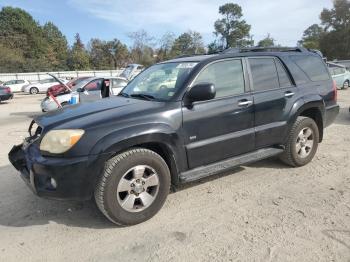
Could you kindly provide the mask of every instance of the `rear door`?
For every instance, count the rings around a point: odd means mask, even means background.
[[[293,85],[287,72],[283,64],[278,58],[272,57],[252,57],[247,59],[249,65],[251,86],[254,100],[255,118],[255,148],[257,149],[282,143],[283,138],[287,128],[287,123],[288,115],[294,103],[298,96],[298,89]]]
[[[213,62],[205,67],[197,76],[191,86],[201,83],[213,83],[216,89],[216,97],[208,101],[195,102],[192,107],[182,106],[183,116],[183,129],[185,145],[187,153],[189,169],[205,165],[222,160],[254,150],[254,114],[251,93],[246,89],[247,84],[244,71],[245,65],[241,59],[228,59]]]

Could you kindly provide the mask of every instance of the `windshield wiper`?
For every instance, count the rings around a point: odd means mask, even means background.
[[[118,96],[129,97],[129,94],[122,92],[118,94]]]
[[[154,100],[155,98],[154,96],[147,94],[138,93],[134,94],[131,94],[130,97],[137,97],[142,98],[148,100]]]

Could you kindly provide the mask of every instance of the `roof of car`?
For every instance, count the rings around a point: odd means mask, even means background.
[[[280,56],[289,55],[292,53],[298,55],[306,55],[304,54],[312,55],[316,55],[322,57],[322,54],[317,50],[311,50],[300,47],[295,48],[281,47],[273,47],[269,48],[251,48],[237,49],[233,48],[222,51],[214,54],[202,55],[182,56],[175,58],[171,60],[165,61],[162,63],[169,62],[201,62],[207,60],[214,60],[222,58],[238,57],[257,56]]]

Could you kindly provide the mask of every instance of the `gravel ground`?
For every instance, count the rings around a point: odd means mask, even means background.
[[[339,103],[342,109],[336,123],[326,130],[325,137],[313,162],[303,168],[290,168],[273,159],[238,168],[232,172],[187,185],[170,194],[163,209],[152,219],[140,225],[124,228],[115,227],[102,216],[92,202],[63,202],[41,199],[33,195],[25,185],[14,168],[8,163],[7,154],[13,144],[20,143],[25,135],[32,116],[40,113],[39,102],[44,96],[15,95],[15,100],[0,104],[0,257],[0,261],[181,261],[350,261],[350,115],[348,111],[350,104],[350,91],[339,91]]]

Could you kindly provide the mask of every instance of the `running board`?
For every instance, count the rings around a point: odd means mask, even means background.
[[[275,156],[283,152],[284,150],[280,148],[265,148],[267,149],[262,149],[252,152],[238,156],[208,165],[199,167],[182,173],[180,173],[180,183],[184,183],[190,182],[213,175],[214,175],[241,165],[253,162]]]

